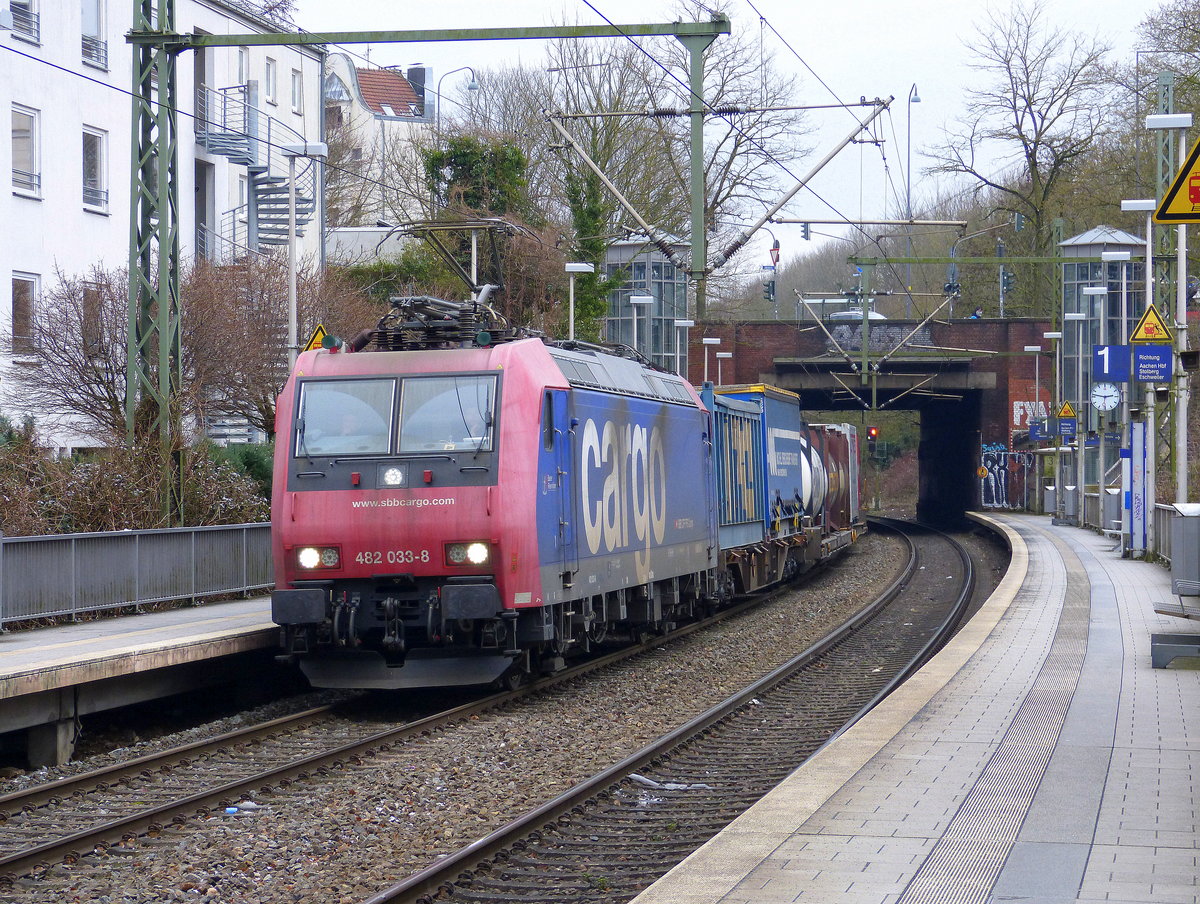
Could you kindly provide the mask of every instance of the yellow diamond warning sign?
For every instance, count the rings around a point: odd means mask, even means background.
[[[1171,339],[1171,333],[1162,317],[1152,303],[1138,322],[1129,338],[1129,342],[1170,343]]]
[[[1077,418],[1077,414],[1069,401],[1064,401],[1057,414],[1057,418],[1062,419],[1073,419]]]
[[[314,330],[308,342],[301,351],[309,351],[322,348],[322,340],[326,337],[327,333],[322,324],[318,324]]]
[[[1184,163],[1153,216],[1154,221],[1163,224],[1176,223],[1200,223],[1200,139],[1197,139]]]

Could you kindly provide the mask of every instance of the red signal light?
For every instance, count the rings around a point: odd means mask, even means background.
[[[879,428],[874,426],[869,426],[867,429],[867,436],[869,440],[874,440],[878,439],[879,433]]]

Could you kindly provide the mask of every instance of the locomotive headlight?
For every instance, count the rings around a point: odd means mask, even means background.
[[[297,551],[296,558],[298,565],[304,569],[311,569],[324,568],[328,569],[337,568],[340,564],[340,553],[337,547],[304,547]]]
[[[446,563],[450,565],[473,565],[477,566],[486,564],[490,558],[490,546],[484,541],[472,541],[471,542],[451,543],[445,546]]]
[[[392,466],[385,469],[382,474],[382,484],[393,487],[400,486],[404,483],[404,472],[402,468]]]

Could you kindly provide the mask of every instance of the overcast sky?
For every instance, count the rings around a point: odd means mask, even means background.
[[[750,0],[735,0],[731,13],[735,29],[747,29],[774,50],[778,66],[801,76],[799,103],[824,103],[893,96],[891,121],[883,124],[891,185],[904,192],[910,109],[914,207],[936,192],[921,174],[921,147],[938,141],[944,124],[957,116],[962,106],[962,85],[970,80],[968,43],[987,9],[1008,10],[1010,3],[975,0],[848,0],[842,3],[805,0]],[[604,24],[604,17],[617,24],[673,22],[675,4],[653,0],[555,0],[427,0],[417,3],[400,0],[297,0],[297,25],[311,32],[339,31],[507,27],[571,23]],[[461,66],[542,65],[540,41],[446,43],[356,45],[350,49],[381,65],[425,64],[433,67],[433,81]],[[814,189],[846,217],[870,219],[884,216],[888,181],[879,149],[852,145],[811,182]],[[1124,59],[1132,59],[1139,21],[1161,4],[1144,0],[1043,0],[1051,21],[1101,37]],[[848,119],[843,111],[821,111],[810,114],[821,131],[813,158],[822,156],[848,132]],[[834,214],[817,199],[802,192],[784,213],[797,218],[831,219]],[[802,249],[798,229],[777,228],[785,259]],[[469,75],[458,72],[441,84],[448,95],[450,87]],[[914,83],[922,102],[906,103]],[[803,174],[809,167],[803,163],[792,171]]]

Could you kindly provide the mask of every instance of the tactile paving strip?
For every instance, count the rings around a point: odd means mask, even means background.
[[[1065,597],[1052,646],[1034,683],[998,747],[932,852],[899,898],[897,904],[970,904],[986,902],[1018,833],[1053,752],[1079,677],[1086,650],[1090,611],[1090,597],[1087,579],[1074,554],[1055,540],[1069,571]]]

